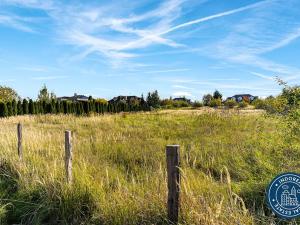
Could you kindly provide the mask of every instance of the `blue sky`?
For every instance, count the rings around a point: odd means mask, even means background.
[[[76,0],[0,0],[0,84],[15,88],[22,97],[36,98],[39,89],[44,84],[58,95],[86,94],[109,99],[117,95],[139,95],[157,89],[162,97],[177,96],[184,96],[194,99],[201,99],[203,94],[219,89],[225,97],[240,93],[249,93],[254,95],[265,96],[278,94],[280,89],[274,80],[275,75],[292,84],[300,83],[300,0],[294,0],[174,0],[157,1],[143,0],[136,1],[128,0],[109,1],[103,0],[90,0],[82,1]]]

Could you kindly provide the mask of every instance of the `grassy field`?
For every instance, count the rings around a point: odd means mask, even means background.
[[[0,224],[77,224],[168,224],[166,217],[166,202],[167,194],[165,162],[165,145],[170,144],[181,144],[181,162],[182,182],[180,224],[287,224],[275,218],[267,207],[265,197],[265,188],[274,176],[283,171],[291,171],[300,172],[300,144],[295,140],[287,140],[284,127],[277,118],[267,117],[260,112],[242,111],[238,113],[234,111],[220,111],[175,110],[146,113],[125,114],[83,117],[56,115],[14,117],[0,120]],[[66,185],[64,170],[64,132],[67,128],[73,131],[74,159],[74,184],[70,186]],[[19,162],[17,155],[16,125],[19,121],[23,124],[24,162]],[[289,224],[298,224],[295,220]]]

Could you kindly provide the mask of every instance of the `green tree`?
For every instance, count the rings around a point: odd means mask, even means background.
[[[205,106],[209,106],[211,101],[212,101],[213,97],[211,94],[206,94],[205,96],[204,94],[202,101],[203,99],[203,103]]]
[[[11,101],[7,101],[9,102],[6,102],[7,110],[7,116],[12,116],[13,114],[12,102]]]
[[[29,101],[29,107],[28,105],[29,109],[29,114],[35,114],[35,110],[33,101],[31,98]]]
[[[28,100],[26,99],[24,99],[22,104],[23,110],[23,114],[25,114],[25,115],[29,113],[29,109]]]
[[[221,99],[222,101],[222,95],[218,90],[215,90],[214,94],[213,92],[213,98],[216,99]]]
[[[0,117],[7,117],[8,116],[8,112],[7,108],[6,103],[1,101],[0,104]]]
[[[151,92],[148,93],[147,100],[147,104],[152,107],[154,108],[158,108],[160,105],[160,98],[157,90],[155,90],[155,91],[151,93]]]
[[[50,102],[51,106],[50,113],[52,114],[56,114],[57,112],[56,103],[55,99],[51,99],[51,104]]]
[[[21,100],[19,100],[17,104],[17,114],[19,115],[23,115],[23,108]]]
[[[12,111],[13,115],[17,115],[18,110],[17,109],[17,103],[15,99],[12,101]]]
[[[37,100],[39,101],[48,103],[52,101],[52,99],[56,99],[56,95],[52,92],[50,94],[45,84],[40,90],[38,96]]]
[[[13,89],[9,87],[4,86],[0,86],[0,101],[6,102],[9,101],[18,100],[19,98],[19,97],[16,91]]]

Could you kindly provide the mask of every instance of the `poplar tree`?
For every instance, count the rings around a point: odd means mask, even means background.
[[[23,108],[21,100],[19,100],[17,104],[17,115],[23,115]]]
[[[8,111],[7,113],[7,108],[6,103],[5,103],[1,101],[0,104],[0,117],[7,117]]]
[[[25,114],[25,115],[29,113],[29,111],[28,100],[26,99],[24,99],[22,104],[23,110],[23,114]]]

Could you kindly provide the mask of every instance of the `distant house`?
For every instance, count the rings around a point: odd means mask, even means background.
[[[59,101],[71,101],[75,102],[82,101],[88,101],[89,99],[90,98],[84,95],[77,95],[75,92],[74,96],[68,97],[67,96],[59,97],[56,99]]]
[[[254,100],[258,98],[258,96],[253,96],[249,94],[239,94],[235,95],[231,97],[227,98],[227,100],[232,99],[230,100],[235,100],[237,102],[242,102],[243,100],[246,101],[252,102]]]
[[[179,98],[174,98],[173,101],[184,101],[188,103],[191,103],[191,100],[184,97],[177,97]]]
[[[109,104],[124,103],[128,103],[136,101],[141,102],[142,99],[140,97],[134,96],[119,96],[115,97],[107,102],[111,103]]]

